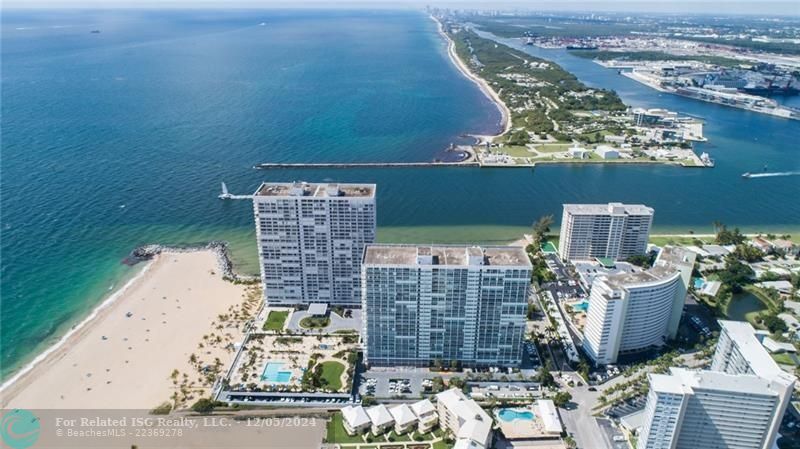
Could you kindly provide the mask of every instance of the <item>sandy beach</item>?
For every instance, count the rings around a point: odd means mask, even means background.
[[[502,100],[497,92],[482,78],[471,71],[458,56],[455,49],[455,43],[445,32],[443,28],[443,24],[435,17],[431,15],[431,19],[437,23],[439,32],[448,43],[448,54],[451,60],[464,75],[478,85],[482,92],[491,100],[496,104],[501,113],[501,120],[503,124],[503,131],[495,135],[477,135],[473,137],[479,138],[482,142],[491,141],[495,138],[503,135],[510,131],[511,127],[511,114],[509,108]]]
[[[182,394],[192,396],[183,400],[195,399],[206,390],[198,371],[199,365],[220,359],[216,364],[226,366],[233,354],[222,345],[242,340],[240,325],[218,317],[240,309],[247,296],[245,287],[222,280],[214,251],[206,251],[179,253],[164,253],[153,259],[140,275],[129,284],[112,303],[100,308],[96,316],[67,338],[29,371],[23,374],[1,392],[3,408],[50,409],[87,409],[92,408],[115,409],[151,409],[167,401],[183,386]],[[193,353],[197,361],[190,362]]]

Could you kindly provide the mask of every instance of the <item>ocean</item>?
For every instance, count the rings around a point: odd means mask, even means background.
[[[221,201],[216,198],[223,180],[234,193],[251,193],[262,180],[377,182],[379,240],[403,242],[503,242],[515,239],[543,213],[559,217],[562,202],[642,202],[654,207],[657,230],[709,232],[715,219],[750,230],[800,230],[800,176],[742,180],[741,173],[769,166],[771,171],[800,170],[800,124],[659,93],[563,51],[541,54],[562,64],[587,83],[617,89],[625,101],[636,106],[665,107],[705,118],[710,142],[699,147],[718,160],[715,169],[684,169],[662,166],[549,166],[528,170],[453,168],[254,171],[252,165],[262,162],[375,161],[427,161],[445,156],[448,144],[468,141],[463,135],[492,133],[500,129],[498,109],[451,64],[434,22],[421,12],[371,11],[4,11],[2,22],[2,160],[0,165],[2,226],[0,269],[0,375],[4,378],[55,340],[137,272],[120,261],[136,246],[147,243],[194,244],[214,240],[230,240],[237,269],[251,274],[257,271],[251,206],[245,201]]]

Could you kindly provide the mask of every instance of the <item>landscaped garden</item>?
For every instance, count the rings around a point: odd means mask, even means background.
[[[265,322],[264,323],[262,329],[266,331],[279,331],[283,329],[286,321],[290,312],[288,311],[270,311]]]
[[[302,328],[311,329],[321,329],[327,327],[330,323],[330,318],[326,316],[307,316],[300,320],[299,324]]]
[[[329,389],[336,391],[340,390],[342,387],[341,377],[345,370],[345,367],[342,363],[334,361],[327,361],[317,365],[322,368],[320,376],[324,383]]]

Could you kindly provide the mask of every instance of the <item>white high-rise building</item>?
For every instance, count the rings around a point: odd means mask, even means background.
[[[364,254],[362,287],[364,331],[365,361],[372,365],[428,366],[437,361],[448,367],[452,362],[468,366],[515,366],[520,364],[532,265],[524,249],[516,247],[433,246],[396,245],[368,245]]]
[[[770,449],[774,441],[777,428],[774,423],[779,423],[783,415],[781,407],[782,385],[772,380],[749,374],[730,374],[714,371],[694,371],[678,368],[671,368],[671,374],[649,374],[650,389],[645,410],[644,424],[636,447],[644,449]]]
[[[664,344],[676,335],[695,259],[694,252],[675,247],[664,247],[650,270],[629,273],[622,273],[594,278],[591,288],[584,335],[583,346],[590,357],[598,364],[615,364],[620,353],[633,353]]]
[[[298,183],[263,183],[254,194],[254,208],[261,274],[265,297],[270,305],[300,305],[312,303],[329,303],[335,305],[360,306],[360,264],[365,245],[374,242],[376,230],[375,184],[314,184]]]
[[[710,371],[694,371],[672,368],[670,375],[649,375],[650,387],[643,426],[637,446],[644,449],[768,449],[774,446],[780,424],[791,398],[796,378],[779,367],[762,345],[759,337],[764,337],[747,322],[720,321],[721,331]]]
[[[597,258],[607,258],[622,260],[634,255],[644,254],[646,251],[654,210],[643,205],[628,205],[620,203],[610,203],[608,204],[564,204],[560,229],[559,256],[563,261],[580,260],[591,260]]]
[[[758,332],[747,322],[720,320],[719,323],[721,328],[719,340],[712,361],[711,370],[733,374],[754,375],[770,381],[774,389],[780,392],[779,411],[771,425],[770,430],[773,440],[777,432],[783,415],[789,404],[796,379],[795,377],[781,369],[763,346],[762,339],[767,335]]]

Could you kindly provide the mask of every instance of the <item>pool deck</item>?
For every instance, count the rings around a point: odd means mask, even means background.
[[[534,419],[530,420],[524,419],[515,419],[511,421],[505,421],[498,416],[500,409],[495,412],[495,418],[504,436],[510,440],[552,438],[552,435],[546,431],[540,417],[532,407],[511,407],[509,409],[521,412],[529,412],[534,414]]]

